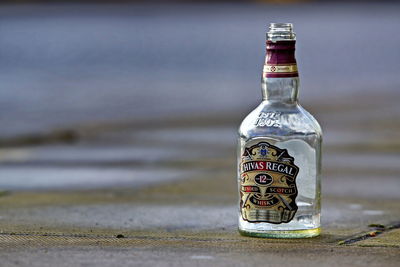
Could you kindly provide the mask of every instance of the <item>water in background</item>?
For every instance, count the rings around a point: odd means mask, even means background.
[[[258,4],[178,5],[157,6],[153,5],[36,5],[0,6],[0,137],[6,137],[96,121],[106,121],[118,119],[142,119],[169,116],[188,116],[201,113],[209,114],[242,110],[244,115],[260,101],[260,78],[265,48],[265,34],[268,22],[292,22],[298,35],[297,56],[301,80],[300,98],[311,105],[320,101],[336,100],[351,95],[374,91],[384,94],[397,90],[400,84],[399,72],[400,62],[400,37],[398,33],[400,4],[351,5],[342,3],[338,4],[308,4],[271,6]]]

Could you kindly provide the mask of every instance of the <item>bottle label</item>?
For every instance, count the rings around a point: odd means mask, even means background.
[[[294,77],[298,77],[298,72],[297,65],[296,63],[290,64],[272,64],[268,63],[264,65],[263,72],[263,77],[266,78],[283,78]]]
[[[243,220],[254,223],[263,222],[278,224],[290,222],[293,218],[298,208],[295,201],[298,193],[296,185],[296,179],[299,169],[294,163],[294,158],[289,155],[287,149],[281,149],[272,145],[266,141],[255,140],[247,143],[242,152],[240,167],[240,210]]]

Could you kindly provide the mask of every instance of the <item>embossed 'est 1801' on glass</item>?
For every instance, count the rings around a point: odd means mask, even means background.
[[[297,99],[299,82],[297,65],[295,57],[295,34],[292,29],[292,24],[286,23],[272,23],[267,34],[267,52],[262,77],[263,102],[244,119],[239,129],[238,159],[239,225],[239,232],[244,235],[260,237],[297,238],[317,236],[320,232],[320,189],[321,149],[322,133],[318,122],[303,108],[299,104]]]

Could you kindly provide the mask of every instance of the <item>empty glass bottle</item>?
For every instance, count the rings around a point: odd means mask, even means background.
[[[239,129],[238,160],[239,218],[239,230],[242,235],[261,237],[292,238],[310,237],[320,235],[320,184],[322,131],[318,123],[298,102],[298,93],[299,81],[295,56],[295,34],[291,23],[272,23],[267,34],[267,51],[262,80],[262,103],[244,119]]]

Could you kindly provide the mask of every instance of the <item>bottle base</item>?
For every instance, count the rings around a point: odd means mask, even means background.
[[[321,229],[322,228],[313,228],[315,229],[297,230],[278,230],[272,231],[252,232],[239,229],[239,233],[243,236],[255,237],[262,238],[308,238],[315,237],[319,235],[320,235]]]

